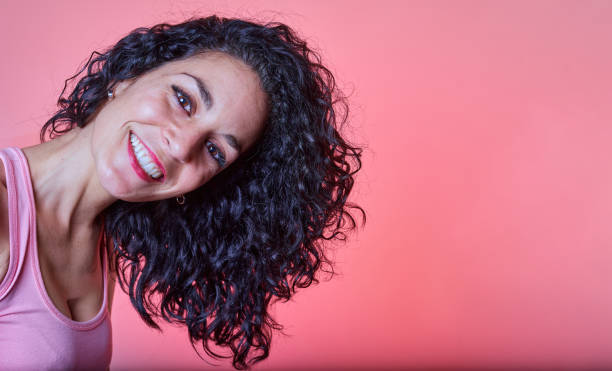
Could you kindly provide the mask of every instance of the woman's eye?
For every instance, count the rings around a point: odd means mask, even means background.
[[[192,106],[190,97],[179,88],[173,85],[172,87],[175,93],[177,101],[182,108],[190,115],[192,115]]]
[[[218,163],[221,168],[225,165],[226,160],[224,155],[220,150],[215,144],[211,142],[207,142],[206,147],[209,153]]]

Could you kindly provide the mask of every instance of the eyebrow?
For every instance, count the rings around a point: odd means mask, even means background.
[[[206,105],[209,110],[212,107],[213,103],[212,97],[204,82],[198,77],[185,72],[181,73],[194,79],[198,87],[199,92],[202,100]]]
[[[241,145],[233,135],[229,134],[223,134],[223,136],[228,144],[232,147],[238,151],[238,153],[242,153],[242,147]]]
[[[212,97],[205,84],[201,79],[196,76],[190,74],[185,72],[181,73],[194,79],[198,87],[198,89],[202,99],[205,103],[209,110],[212,106],[213,102]],[[228,144],[235,149],[238,153],[242,153],[242,146],[233,135],[229,134],[222,134]]]

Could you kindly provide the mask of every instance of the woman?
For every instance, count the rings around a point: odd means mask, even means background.
[[[333,77],[320,60],[289,27],[278,23],[265,25],[213,16],[174,25],[163,24],[133,31],[106,52],[93,54],[71,92],[64,94],[79,74],[68,80],[59,100],[60,109],[44,126],[41,133],[42,144],[21,150],[11,147],[0,152],[0,358],[6,368],[107,368],[111,357],[110,311],[115,278],[148,326],[158,328],[154,318],[186,325],[192,345],[199,341],[211,357],[225,357],[213,351],[209,342],[231,348],[234,368],[242,369],[269,356],[272,329],[283,329],[268,313],[269,303],[281,299],[288,300],[295,291],[317,281],[315,274],[328,263],[321,241],[339,238],[356,226],[350,209],[363,210],[346,202],[356,172],[360,167],[360,149],[349,145],[336,130],[346,118],[345,101],[335,87]]]

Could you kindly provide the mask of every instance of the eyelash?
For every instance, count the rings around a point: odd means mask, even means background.
[[[209,154],[216,160],[220,167],[224,167],[226,162],[225,156],[224,155],[218,147],[213,143],[209,141],[206,144],[206,148]]]
[[[194,112],[192,112],[192,101],[189,95],[186,93],[181,89],[174,85],[172,85],[172,89],[174,90],[177,101],[179,105],[190,117]],[[182,104],[186,102],[188,109]],[[180,100],[184,100],[183,102]]]

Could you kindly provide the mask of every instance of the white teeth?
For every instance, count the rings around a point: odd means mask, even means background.
[[[130,134],[130,141],[138,162],[142,169],[151,177],[156,179],[162,176],[162,173],[158,166],[153,162],[148,153],[148,152],[138,138],[134,134]]]

